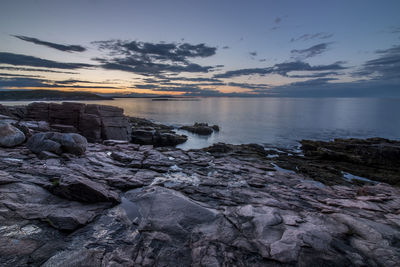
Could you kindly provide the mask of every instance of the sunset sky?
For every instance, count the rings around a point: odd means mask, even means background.
[[[90,91],[104,93],[208,96],[400,96],[400,0],[373,1],[366,0],[306,1],[238,1],[234,0],[194,1],[187,0],[161,1],[70,1],[38,0],[33,1],[2,0],[0,4],[0,90],[31,89],[48,89]]]

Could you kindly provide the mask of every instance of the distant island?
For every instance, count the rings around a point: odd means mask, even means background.
[[[112,100],[112,97],[105,96],[101,96],[93,93],[85,92],[70,92],[51,90],[14,90],[12,91],[0,91],[0,101],[27,101],[34,100],[51,101],[74,100]]]

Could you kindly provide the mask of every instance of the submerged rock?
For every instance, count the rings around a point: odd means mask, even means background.
[[[21,144],[25,141],[25,137],[24,133],[17,128],[8,123],[2,122],[0,122],[0,146],[5,147],[13,147]]]
[[[57,154],[65,153],[69,153],[77,155],[81,155],[86,151],[87,143],[86,138],[78,134],[74,133],[66,133],[66,134],[54,132],[48,132],[44,133],[39,133],[32,136],[28,141],[26,145],[31,151],[38,154],[43,151],[51,152]]]

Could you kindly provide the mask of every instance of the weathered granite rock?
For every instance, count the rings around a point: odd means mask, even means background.
[[[78,134],[72,133],[62,134],[64,133],[51,132],[39,133],[32,136],[25,145],[34,153],[39,153],[45,151],[51,152],[56,154],[60,154],[64,152],[79,155],[83,154],[85,152],[87,144],[86,138]]]
[[[378,183],[360,186],[356,184],[324,184],[299,174],[272,167],[275,159],[267,158],[267,152],[259,145],[232,145],[220,144],[208,149],[185,151],[171,147],[156,148],[149,145],[140,145],[123,142],[106,142],[106,144],[88,144],[85,155],[39,159],[23,146],[0,149],[0,247],[0,266],[397,266],[400,259],[400,218],[399,213],[400,189],[384,183]]]
[[[209,135],[213,133],[215,131],[219,131],[219,126],[216,125],[210,126],[206,123],[197,123],[197,121],[194,125],[190,126],[183,126],[179,128],[196,134],[203,135]]]
[[[2,122],[0,120],[0,146],[3,147],[13,147],[21,144],[25,141],[25,137],[24,133],[17,128],[8,123]]]
[[[123,114],[123,109],[116,107],[91,104],[86,105],[82,103],[64,102],[62,104],[33,102],[27,106],[27,110],[26,119],[46,121],[53,125],[58,130],[63,130],[57,125],[66,125],[74,128],[68,128],[68,132],[72,132],[75,128],[77,132],[83,135],[91,142],[98,142],[109,139],[120,140],[130,140],[131,129],[127,118]]]

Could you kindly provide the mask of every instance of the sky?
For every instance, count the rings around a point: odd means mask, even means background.
[[[345,0],[323,1],[255,0],[241,1],[233,0],[195,1],[189,0],[107,1],[93,0],[65,1],[43,0],[1,0],[0,5],[0,90],[45,89],[76,91],[87,91],[106,94],[125,94],[135,96],[170,95],[195,96],[276,96],[311,97],[400,97],[400,1]]]

